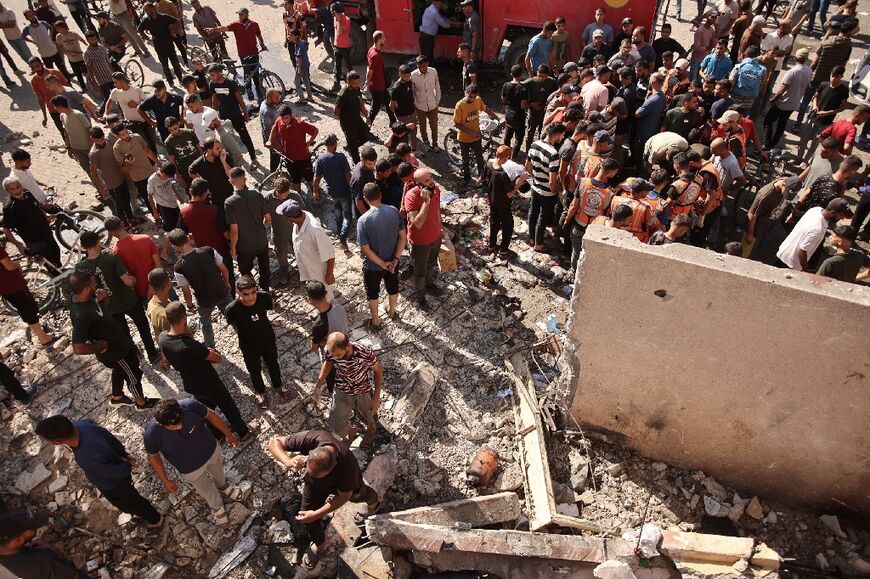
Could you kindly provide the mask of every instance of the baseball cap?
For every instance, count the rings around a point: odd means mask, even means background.
[[[857,229],[847,224],[841,224],[834,227],[834,232],[837,236],[851,241],[855,241],[857,237]]]
[[[674,65],[677,68],[683,70],[687,70],[690,66],[690,64],[688,60],[684,58],[681,58],[676,61]]]
[[[738,112],[729,110],[724,113],[718,120],[717,118],[717,123],[722,124],[730,122],[737,122],[740,120],[740,116]]]
[[[596,29],[592,34],[593,37],[605,36],[603,30],[599,29]]]
[[[803,187],[803,183],[799,177],[793,176],[785,179],[785,191],[784,191],[786,198],[790,199]]]
[[[463,0],[460,4],[460,6],[466,6],[471,5],[473,4],[473,0]]]
[[[625,100],[621,97],[615,97],[610,105],[614,113],[618,115],[623,115],[627,114],[627,106]]]
[[[276,212],[279,214],[289,218],[295,218],[304,214],[299,203],[293,199],[288,199],[282,203],[276,208]]]
[[[631,24],[633,22],[632,18],[628,17],[627,17],[623,19],[622,22],[623,25],[627,24]]]
[[[832,212],[839,213],[847,217],[853,217],[854,215],[846,199],[840,198],[835,198],[829,202],[826,208],[827,210]]]
[[[338,137],[333,133],[329,133],[326,137],[324,141],[324,144],[329,145],[333,145],[338,143]]]
[[[40,528],[48,522],[49,516],[48,512],[42,510],[31,513],[24,509],[16,509],[0,515],[0,542],[5,543],[14,538],[20,536],[25,530],[35,530]]]
[[[598,142],[606,142],[611,144],[615,141],[609,131],[605,130],[599,130],[594,134],[593,141],[597,143]]]
[[[237,13],[241,14],[242,13],[249,13],[249,11],[247,8],[243,7],[239,9],[238,9]]]
[[[579,66],[574,62],[569,62],[565,64],[563,68],[563,72],[568,73],[572,72],[577,71],[579,70]]]

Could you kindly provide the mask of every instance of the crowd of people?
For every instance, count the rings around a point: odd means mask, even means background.
[[[433,57],[440,28],[462,28],[458,54],[462,94],[451,115],[462,160],[456,190],[483,190],[491,214],[487,251],[491,259],[515,260],[515,199],[528,198],[526,251],[560,254],[576,267],[589,225],[623,229],[648,245],[683,243],[848,282],[870,278],[870,261],[855,241],[870,241],[868,170],[853,149],[866,146],[870,106],[849,107],[844,68],[858,27],[857,0],[846,0],[829,19],[825,1],[819,50],[793,49],[796,35],[812,33],[817,15],[811,2],[794,0],[771,32],[765,32],[774,2],[699,1],[697,19],[677,22],[694,30],[692,46],[683,48],[666,22],[652,41],[652,31],[626,18],[616,27],[602,6],[583,30],[579,54],[570,54],[565,14],[543,24],[493,101],[480,96],[496,74],[482,63],[481,22],[473,0],[462,0],[462,20],[447,19],[440,0],[432,0],[420,22],[420,55],[391,82],[382,57],[390,39],[375,30],[363,76],[350,65],[351,23],[341,2],[285,1],[282,17],[297,99],[291,106],[277,89],[261,90],[258,52],[268,49],[259,26],[244,7],[228,25],[200,0],[191,2],[193,26],[217,62],[188,57],[183,5],[173,0],[148,1],[139,15],[122,0],[109,0],[109,10],[91,16],[82,2],[64,1],[81,34],[72,30],[52,0],[42,0],[19,15],[0,4],[0,29],[18,57],[28,65],[44,127],[51,118],[69,154],[91,182],[98,201],[110,210],[105,234],[87,231],[79,235],[81,254],[68,276],[72,351],[79,356],[94,356],[111,374],[110,406],[129,406],[152,415],[142,430],[147,461],[168,494],[179,491],[165,460],[211,509],[217,526],[229,525],[227,503],[245,499],[251,485],[227,483],[220,448],[249,441],[258,430],[244,416],[216,367],[225,358],[216,348],[215,318],[233,331],[261,411],[293,397],[282,372],[273,324],[274,288],[290,283],[291,259],[315,315],[310,344],[323,360],[311,399],[329,391],[330,409],[325,428],[270,439],[267,449],[280,464],[306,473],[300,519],[313,539],[303,562],[313,569],[324,540],[324,517],[348,502],[364,503],[358,521],[380,508],[380,497],[364,483],[350,445],[373,446],[385,369],[374,350],[348,336],[347,314],[335,295],[337,247],[347,253],[355,231],[372,333],[399,315],[400,259],[409,250],[414,306],[425,314],[444,289],[436,283],[442,238],[441,199],[444,189],[423,159],[438,164],[441,85]],[[140,463],[113,434],[93,422],[57,415],[41,420],[34,430],[46,443],[68,447],[91,484],[112,504],[144,525],[146,542],[158,540],[165,518],[136,488],[130,474]],[[58,275],[65,265],[51,226],[50,198],[27,149],[11,153],[12,169],[2,183],[3,233],[20,255],[40,259]],[[52,552],[27,545],[47,517],[14,509],[0,516],[0,565],[23,577],[36,564],[59,577],[88,576]],[[0,247],[0,291],[44,348],[53,348],[60,335],[46,330],[18,262]],[[334,86],[313,96],[308,29],[322,26],[322,40],[333,62]],[[164,74],[147,91],[132,85],[118,65],[129,46],[144,59],[156,55]],[[186,399],[147,397],[142,384],[144,359],[159,371],[177,370]],[[787,130],[798,136],[797,171],[758,183],[759,165],[779,157]],[[337,134],[325,134],[301,112],[309,100],[328,102],[340,126],[347,158]],[[0,361],[0,381],[23,406],[34,400],[39,384],[25,385]],[[263,194],[253,186],[262,150],[269,151],[269,171],[284,170]],[[502,124],[501,144],[491,152],[484,147],[482,114]],[[244,74],[241,84],[226,75],[229,32]],[[328,232],[311,210],[326,202],[336,218],[336,231]],[[391,135],[383,142],[371,132],[382,109]],[[256,146],[247,126],[256,115],[263,147]],[[16,74],[22,70],[1,41],[1,54]],[[0,62],[1,77],[13,94],[20,89]],[[853,186],[863,195],[854,211],[845,192]],[[278,259],[277,277],[271,271],[270,248]],[[324,150],[311,155],[319,136]],[[820,249],[827,236],[831,252]]]

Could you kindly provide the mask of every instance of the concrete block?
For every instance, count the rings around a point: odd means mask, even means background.
[[[753,554],[754,539],[747,538],[684,532],[680,531],[664,530],[662,544],[659,551],[675,559],[700,562],[711,562],[732,565],[742,559],[750,560]]]

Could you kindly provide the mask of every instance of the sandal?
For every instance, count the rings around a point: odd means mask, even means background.
[[[224,507],[220,508],[212,511],[214,516],[216,525],[220,527],[224,527],[228,525],[229,521],[227,513]]]
[[[373,323],[371,319],[367,319],[369,320],[366,320],[365,325],[366,329],[372,332],[378,332],[382,329],[383,325],[383,323],[376,325]]]
[[[241,499],[244,493],[242,489],[238,486],[228,485],[219,491],[232,501],[237,501]]]
[[[308,570],[313,570],[317,565],[319,561],[319,552],[315,552],[312,548],[311,544],[309,544],[302,559],[302,565]]]
[[[390,319],[395,320],[399,320],[400,318],[400,316],[398,310],[395,310],[391,315],[388,311],[387,315]]]
[[[355,524],[359,526],[364,524],[366,519],[371,516],[377,513],[381,506],[381,500],[379,499],[374,508],[370,509],[366,506],[367,512],[357,511],[354,515],[353,519]]]

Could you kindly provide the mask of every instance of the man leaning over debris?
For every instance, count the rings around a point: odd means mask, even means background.
[[[368,511],[355,513],[354,522],[361,525],[367,516],[375,513],[381,504],[377,492],[364,483],[357,459],[349,449],[347,444],[326,430],[308,430],[284,437],[273,437],[268,444],[268,449],[278,462],[288,468],[305,471],[301,509],[295,519],[304,524],[312,541],[303,558],[303,565],[310,570],[316,566],[325,538],[325,527],[322,521],[323,517],[335,511],[348,502],[366,503]]]

